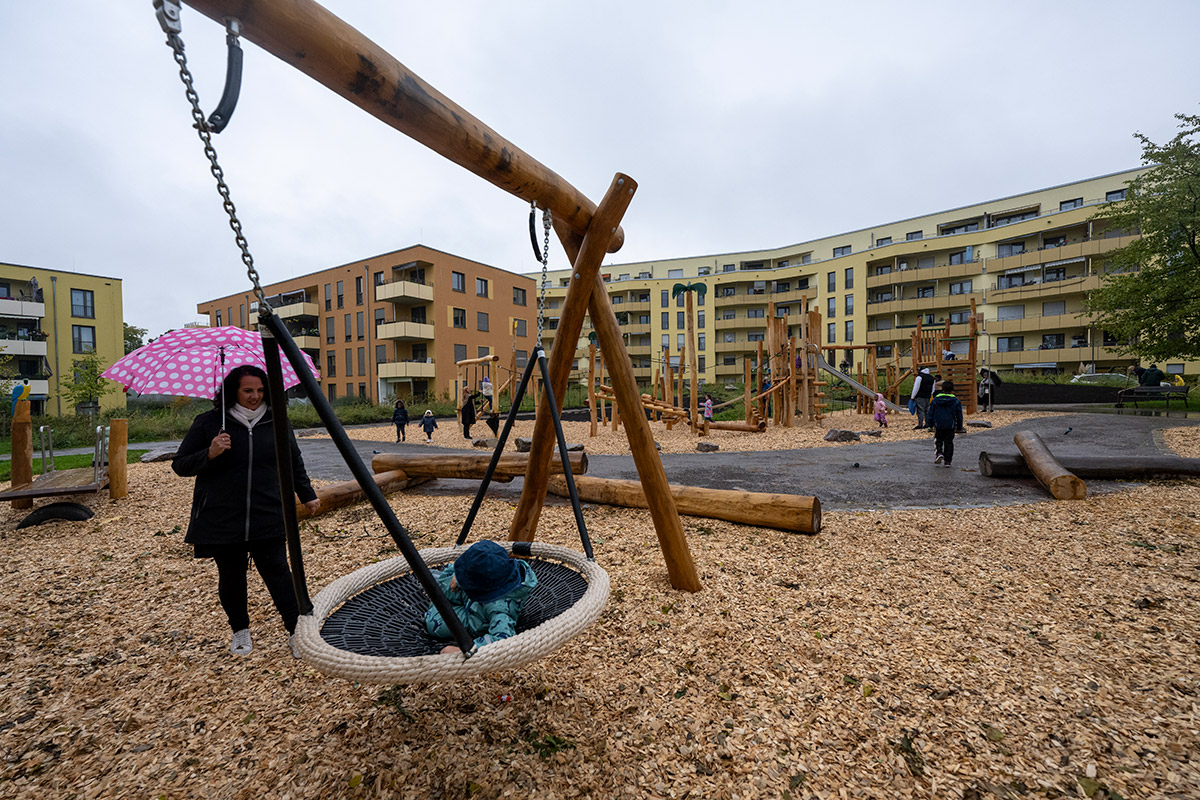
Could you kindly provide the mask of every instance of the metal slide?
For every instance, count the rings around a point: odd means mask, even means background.
[[[841,380],[859,392],[874,401],[876,392],[827,363],[821,353],[815,354],[817,366],[837,378]],[[884,401],[887,408],[898,413],[907,412],[907,409],[894,404],[885,397]]]

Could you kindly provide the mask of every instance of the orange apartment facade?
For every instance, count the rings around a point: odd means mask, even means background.
[[[456,361],[492,354],[500,355],[500,365],[508,366],[514,357],[522,367],[534,345],[536,322],[536,284],[532,278],[418,245],[263,286],[268,304],[286,323],[297,343],[318,364],[323,389],[330,401],[352,396],[380,403],[396,398],[452,395],[456,389]],[[257,300],[251,291],[200,302],[196,309],[214,326],[229,325],[257,329]]]

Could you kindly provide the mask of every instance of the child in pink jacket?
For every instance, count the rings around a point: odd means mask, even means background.
[[[874,418],[879,424],[883,429],[888,427],[886,412],[887,410],[884,397],[881,393],[877,393],[874,405]]]

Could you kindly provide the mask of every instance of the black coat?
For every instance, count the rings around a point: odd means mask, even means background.
[[[409,423],[409,417],[407,407],[394,408],[392,419],[393,424],[400,425],[405,425]]]
[[[476,410],[474,404],[474,400],[477,395],[473,393],[469,395],[466,401],[461,408],[461,421],[464,426],[474,425],[477,420]]]
[[[198,415],[181,443],[172,464],[173,470],[180,476],[196,478],[190,520],[185,540],[189,544],[234,544],[281,537],[285,533],[277,474],[271,413],[269,409],[251,431],[227,414],[226,430],[231,440],[231,448],[211,461],[207,456],[213,438],[220,432],[221,412],[215,409]],[[296,492],[303,503],[315,499],[316,495],[307,476],[298,445],[288,426]]]

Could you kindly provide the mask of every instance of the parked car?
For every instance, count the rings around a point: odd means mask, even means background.
[[[1097,386],[1110,386],[1120,388],[1136,385],[1136,379],[1127,373],[1117,372],[1108,372],[1106,373],[1083,374],[1072,377],[1070,383]]]

